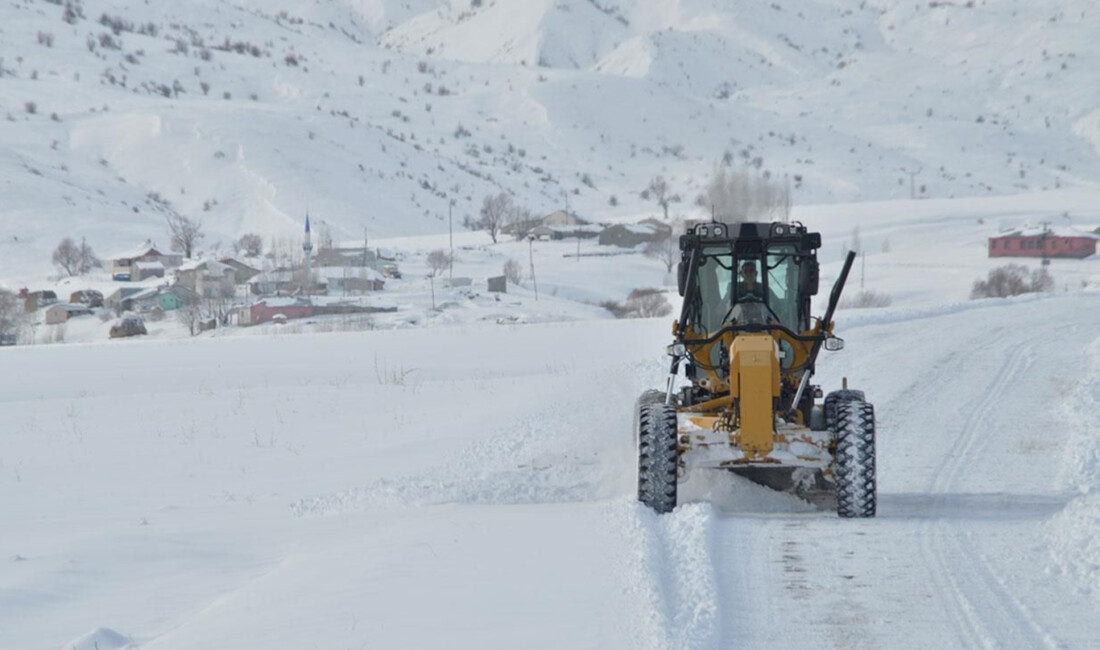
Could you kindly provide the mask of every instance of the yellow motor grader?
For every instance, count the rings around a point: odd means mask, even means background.
[[[680,237],[679,292],[684,300],[679,319],[673,323],[674,341],[667,350],[672,359],[666,390],[649,390],[637,400],[634,431],[638,454],[638,500],[662,514],[676,507],[678,483],[694,469],[726,469],[774,489],[791,492],[820,505],[835,506],[840,517],[873,517],[876,510],[875,441],[874,410],[861,391],[845,388],[830,392],[820,404],[821,388],[810,383],[819,351],[843,349],[843,341],[833,335],[832,318],[855,256],[849,251],[822,318],[811,318],[811,298],[818,293],[820,236],[798,223],[742,223],[733,225],[714,222],[696,224]],[[687,381],[679,391],[675,389],[681,366]]]

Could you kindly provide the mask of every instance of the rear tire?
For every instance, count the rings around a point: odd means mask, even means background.
[[[675,407],[660,402],[641,406],[638,413],[638,500],[658,513],[669,513],[676,507],[679,455],[677,440],[677,413]]]
[[[826,430],[836,431],[836,408],[839,403],[853,401],[866,401],[865,392],[861,390],[842,389],[830,392],[826,397],[823,404]]]
[[[838,517],[846,518],[866,518],[875,516],[877,499],[875,457],[875,422],[873,405],[862,401],[846,401],[836,405],[836,427],[837,443],[834,470],[835,475]]]

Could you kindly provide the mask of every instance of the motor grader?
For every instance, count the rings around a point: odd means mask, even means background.
[[[876,510],[875,441],[874,410],[862,391],[843,388],[824,396],[820,387],[811,383],[819,350],[842,350],[844,341],[834,336],[832,318],[855,256],[849,251],[822,318],[811,318],[811,298],[818,293],[820,234],[809,232],[801,223],[708,223],[693,224],[679,240],[678,290],[683,299],[682,310],[672,329],[674,341],[666,350],[672,359],[666,389],[646,391],[636,402],[635,437],[638,453],[638,500],[662,514],[676,507],[679,483],[694,469],[726,469],[774,489],[790,492],[824,507],[835,507],[840,517],[873,517]],[[677,381],[681,367],[686,381]]]

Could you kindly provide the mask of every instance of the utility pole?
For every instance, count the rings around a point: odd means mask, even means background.
[[[860,252],[861,266],[861,271],[860,284],[861,292],[864,288],[865,270],[865,252],[861,250]]]
[[[1042,233],[1040,236],[1040,247],[1042,260],[1041,265],[1045,267],[1050,265],[1050,260],[1047,255],[1047,249],[1046,245],[1048,237],[1052,235],[1050,228],[1051,222],[1048,220],[1040,222],[1042,229]]]
[[[915,177],[922,171],[922,167],[918,167],[915,171],[910,171],[904,168],[900,170],[909,175],[910,179],[910,199],[916,199],[915,184]]]
[[[534,288],[535,296],[535,300],[538,301],[538,295],[537,282],[535,274],[535,270],[533,260],[533,246],[534,236],[528,235],[529,247],[530,274]]]
[[[453,246],[453,208],[455,201],[453,198],[449,200],[448,207],[449,240],[449,278],[452,282],[453,287],[453,263],[454,259]]]
[[[302,247],[304,258],[304,271],[305,277],[304,281],[305,289],[304,293],[308,297],[311,291],[312,279],[311,254],[313,247],[311,240],[311,231],[309,215],[307,209],[304,236],[304,241]]]
[[[581,240],[579,225],[575,225],[575,232],[577,239],[576,260],[579,264],[580,258],[580,238]],[[562,193],[564,200],[565,208],[565,212],[567,216],[571,217],[568,191],[562,188]]]

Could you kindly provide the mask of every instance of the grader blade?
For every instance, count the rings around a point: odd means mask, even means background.
[[[730,469],[730,471],[753,482],[776,491],[791,494],[812,504],[822,510],[835,510],[837,503],[834,484],[827,479],[823,470],[810,468],[794,467],[744,466]]]

